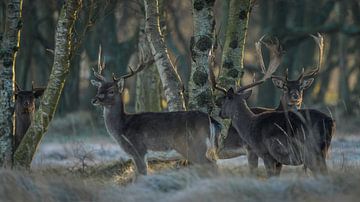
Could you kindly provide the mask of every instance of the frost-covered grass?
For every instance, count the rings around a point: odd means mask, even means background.
[[[184,168],[177,170],[167,170],[138,178],[136,182],[124,184],[118,184],[115,176],[111,177],[98,178],[91,176],[85,177],[79,174],[71,173],[66,174],[62,173],[34,171],[30,173],[22,173],[14,171],[0,170],[0,201],[127,201],[241,201],[356,201],[360,196],[360,170],[356,168],[347,171],[331,170],[329,176],[323,176],[315,178],[304,175],[299,175],[295,172],[288,172],[280,177],[267,179],[251,176],[241,171],[232,172],[224,171],[213,173],[201,168]]]
[[[305,174],[301,166],[295,167],[285,166],[280,177],[267,179],[262,161],[257,172],[254,176],[249,174],[245,155],[234,159],[218,161],[219,169],[216,173],[202,167],[184,166],[182,161],[174,160],[165,162],[153,160],[149,162],[149,175],[140,177],[134,182],[134,167],[132,163],[116,143],[110,139],[103,127],[86,112],[82,112],[67,115],[64,119],[57,119],[53,122],[45,139],[41,145],[33,162],[31,172],[0,170],[0,201],[161,201],[357,201],[360,196],[360,136],[352,135],[345,135],[339,129],[334,139],[327,161],[330,171],[328,176],[313,177],[310,172]],[[151,153],[147,158],[152,159],[156,157],[169,158],[174,157],[175,153]]]

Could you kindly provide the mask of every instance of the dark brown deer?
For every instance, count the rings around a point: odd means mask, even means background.
[[[333,131],[328,130],[325,126],[334,124],[333,119],[317,110],[307,109],[302,112],[298,111],[269,111],[258,114],[253,113],[245,101],[251,96],[251,91],[246,90],[262,83],[268,78],[270,70],[268,70],[263,79],[238,89],[236,94],[232,87],[227,91],[215,85],[220,90],[225,93],[222,103],[220,114],[221,118],[231,118],[233,126],[240,136],[257,156],[263,158],[265,166],[268,176],[279,175],[283,164],[288,165],[299,165],[303,164],[316,174],[321,173],[327,173],[326,156],[330,143]],[[269,69],[277,68],[270,64]],[[332,125],[331,129],[336,128]]]
[[[43,93],[45,89],[43,88],[34,88],[32,84],[32,90],[30,91],[22,90],[16,83],[15,98],[15,131],[14,150],[16,150],[24,136],[30,125],[35,111],[35,99],[39,98]]]
[[[125,112],[122,96],[125,79],[142,70],[142,66],[140,66],[129,74],[119,78],[113,77],[112,81],[107,81],[101,73],[105,66],[99,59],[98,67],[100,71],[94,73],[97,79],[90,82],[99,89],[96,95],[92,100],[92,104],[96,106],[101,105],[103,109],[105,124],[108,132],[118,143],[124,150],[128,154],[132,157],[136,167],[136,173],[146,175],[147,171],[146,154],[148,150],[159,151],[164,151],[174,149],[190,162],[196,164],[204,164],[212,166],[216,165],[215,158],[217,147],[217,140],[220,127],[219,123],[212,119],[208,114],[198,111],[157,112],[151,112],[131,114]],[[101,58],[101,51],[99,51],[99,58]]]
[[[314,78],[318,73],[321,67],[322,62],[323,50],[324,43],[323,38],[319,33],[318,36],[311,35],[315,40],[319,48],[319,60],[318,64],[316,68],[307,73],[302,72],[296,80],[288,80],[288,71],[287,69],[284,77],[278,76],[272,76],[272,80],[275,86],[282,90],[283,93],[280,99],[278,107],[274,109],[268,108],[258,107],[254,107],[250,108],[253,113],[257,114],[262,113],[268,111],[277,111],[298,110],[301,108],[303,97],[303,91],[309,87],[310,87],[313,82]],[[220,151],[219,156],[221,158],[232,158],[240,155],[244,153],[243,148],[246,144],[237,133],[234,127],[230,127],[226,138],[223,143],[223,149]],[[251,152],[251,148],[247,147],[248,162],[251,171],[258,167],[258,158],[254,152]],[[281,48],[277,40],[274,46],[269,46],[269,44],[264,44],[271,48],[269,48],[270,52],[275,52],[269,54],[273,55],[273,60],[281,61],[281,52]],[[261,50],[257,42],[257,52],[261,65],[263,66]],[[331,131],[331,125],[325,126]],[[306,112],[300,110],[302,114]]]

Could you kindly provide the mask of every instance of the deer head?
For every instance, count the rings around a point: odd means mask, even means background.
[[[98,89],[96,96],[91,100],[91,103],[96,106],[100,105],[105,106],[107,106],[114,105],[117,100],[117,99],[121,99],[121,96],[123,92],[124,88],[125,79],[126,79],[134,75],[138,72],[145,68],[146,65],[149,65],[146,63],[144,63],[140,65],[134,71],[130,66],[129,68],[131,72],[129,74],[122,76],[118,79],[113,73],[112,79],[111,81],[107,81],[105,77],[102,74],[102,72],[105,68],[105,60],[102,53],[101,46],[99,46],[98,61],[98,71],[94,70],[93,68],[94,75],[96,78],[96,80],[91,80],[91,84],[97,87]],[[150,60],[149,63],[151,62]]]
[[[16,104],[15,102],[16,108],[16,113],[19,114],[27,114],[31,113],[35,111],[35,99],[38,98],[43,95],[45,88],[34,88],[33,84],[32,86],[32,90],[30,91],[28,91],[21,89],[16,83],[15,96]]]
[[[294,80],[288,80],[288,70],[287,68],[284,77],[280,76],[272,76],[272,81],[275,86],[283,91],[282,102],[290,107],[296,107],[298,110],[301,106],[303,98],[303,91],[311,86],[314,80],[314,78],[318,73],[321,67],[322,63],[323,52],[324,40],[322,36],[319,33],[318,36],[311,35],[316,42],[319,48],[319,61],[317,67],[310,71],[305,73],[303,68],[301,73],[298,78]]]

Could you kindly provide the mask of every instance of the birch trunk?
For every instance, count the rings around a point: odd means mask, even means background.
[[[9,0],[6,6],[6,13],[5,26],[4,33],[2,37],[0,53],[0,114],[0,167],[10,167],[12,163],[12,146],[14,131],[14,118],[13,114],[14,110],[14,88],[15,66],[16,53],[19,47],[20,30],[21,26],[21,22],[22,0]]]
[[[196,0],[192,1],[193,20],[194,26],[193,35],[191,41],[192,66],[191,71],[189,85],[189,109],[202,111],[211,114],[214,108],[214,104],[212,91],[211,86],[209,82],[209,70],[210,66],[209,61],[209,54],[211,50],[214,43],[214,36],[215,22],[213,10],[214,2],[216,1]]]
[[[247,33],[248,23],[250,11],[250,0],[230,0],[229,11],[228,23],[226,32],[225,41],[223,49],[221,70],[219,77],[219,82],[221,86],[228,88],[232,86],[240,86],[240,80],[244,72],[243,67],[243,62],[245,42],[246,37]]]
[[[81,0],[67,0],[60,13],[55,36],[55,51],[54,62],[48,85],[45,91],[38,110],[36,111],[34,120],[30,126],[14,156],[14,160],[15,166],[29,168],[32,160],[39,144],[44,134],[47,130],[49,124],[53,117],[62,91],[64,86],[65,80],[69,72],[70,61],[72,46],[72,36],[74,24],[77,17],[77,14],[81,6]]]
[[[169,57],[163,36],[161,34],[159,20],[158,0],[144,0],[146,19],[145,30],[150,46],[160,77],[164,91],[165,96],[168,104],[169,111],[181,111],[186,110],[185,105],[184,97],[182,89],[182,83],[180,78]]]

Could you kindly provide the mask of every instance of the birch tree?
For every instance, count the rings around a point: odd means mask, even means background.
[[[192,58],[192,65],[190,78],[189,85],[189,109],[195,110],[194,109],[203,111],[210,114],[214,108],[213,96],[211,86],[209,82],[209,70],[210,66],[209,61],[209,54],[211,50],[214,43],[214,36],[215,22],[213,10],[214,2],[216,1],[196,0],[192,0],[193,24],[194,22],[193,37],[192,35],[190,46]]]
[[[181,111],[186,109],[185,104],[183,92],[183,86],[180,78],[177,72],[172,63],[168,54],[166,45],[160,29],[159,18],[159,4],[158,0],[144,0],[145,11],[146,17],[145,30],[150,46],[160,77],[164,91],[165,96],[168,104],[169,111]]]
[[[251,5],[251,0],[230,0],[228,22],[222,56],[222,61],[221,70],[219,76],[219,83],[224,87],[229,88],[232,86],[240,86],[240,80],[243,74],[243,63],[245,42],[247,33],[248,23]]]
[[[40,142],[48,128],[48,126],[53,117],[67,76],[70,70],[70,64],[71,50],[73,50],[72,36],[75,22],[76,21],[78,12],[81,6],[82,0],[68,0],[61,9],[55,35],[55,48],[54,63],[47,87],[45,91],[38,110],[36,111],[34,120],[30,126],[14,156],[14,160],[15,166],[29,168],[32,160]]]
[[[14,130],[14,119],[13,115],[14,107],[14,79],[15,63],[16,53],[19,47],[19,40],[21,24],[21,20],[22,0],[9,0],[6,6],[6,15],[4,32],[1,39],[0,60],[0,115],[0,167],[7,167],[11,166],[12,158],[12,145]]]

